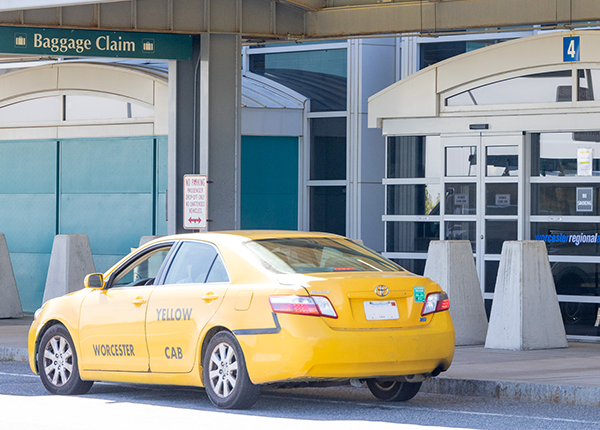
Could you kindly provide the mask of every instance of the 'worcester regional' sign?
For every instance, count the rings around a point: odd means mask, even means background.
[[[16,27],[0,27],[0,53],[53,56],[98,57],[148,59],[183,60],[190,59],[192,54],[192,39],[190,35],[154,33],[120,32],[93,30],[48,29]]]

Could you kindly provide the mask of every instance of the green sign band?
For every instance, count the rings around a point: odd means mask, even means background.
[[[147,59],[182,60],[190,60],[192,53],[192,35],[158,33],[116,32],[94,30],[80,30],[14,27],[0,27],[0,53],[51,56],[101,57]]]

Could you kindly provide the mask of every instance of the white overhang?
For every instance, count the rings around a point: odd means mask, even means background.
[[[435,64],[395,83],[370,97],[368,109],[368,123],[371,128],[383,128],[385,121],[414,120],[440,117],[443,97],[455,91],[461,91],[510,76],[517,76],[542,67],[565,67],[584,68],[585,64],[600,63],[600,31],[588,30],[586,31],[554,32],[508,41],[466,53]],[[580,37],[580,62],[565,62],[563,41],[565,37],[576,37]]]

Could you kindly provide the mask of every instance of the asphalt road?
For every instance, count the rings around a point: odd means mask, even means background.
[[[252,409],[244,411],[224,411],[216,409],[209,401],[203,389],[182,387],[102,383],[96,383],[90,392],[84,396],[66,397],[48,395],[38,377],[31,373],[27,364],[22,362],[0,362],[0,430],[80,429],[93,430],[142,429],[146,430],[203,429],[252,429],[309,430],[400,429],[406,430],[459,428],[464,429],[508,429],[515,430],[538,429],[600,429],[600,408],[438,395],[420,393],[411,401],[404,403],[386,403],[378,401],[367,390],[349,387],[290,389],[264,389],[260,399]]]

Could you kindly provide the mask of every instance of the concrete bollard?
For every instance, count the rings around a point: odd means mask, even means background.
[[[2,232],[0,234],[0,318],[19,318],[23,316],[22,306],[16,283],[5,236]]]
[[[84,279],[86,275],[95,272],[95,268],[88,237],[84,234],[76,234],[74,235],[57,235],[54,239],[43,299],[44,303],[49,300],[84,288]]]
[[[458,240],[454,241],[430,241],[424,275],[438,283],[443,290],[447,292],[450,300],[450,311],[455,329],[455,345],[480,345],[485,343],[488,324],[481,290],[475,266],[470,242],[465,240]]]
[[[541,241],[506,241],[503,245],[490,318],[489,328],[485,348],[513,350],[527,350],[569,347],[567,341],[545,243]]]

